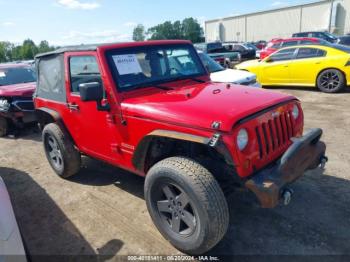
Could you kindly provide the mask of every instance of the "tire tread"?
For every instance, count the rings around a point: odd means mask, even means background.
[[[62,152],[62,156],[64,159],[64,169],[62,173],[57,175],[63,178],[68,178],[74,175],[79,172],[81,165],[81,156],[79,151],[75,147],[73,142],[67,134],[55,123],[51,123],[46,125],[43,131],[43,143],[45,138],[45,134],[49,132],[53,134],[56,138]],[[44,148],[45,150],[45,145]]]
[[[195,191],[200,197],[201,201],[208,213],[209,219],[211,225],[210,230],[205,242],[205,245],[194,251],[194,254],[201,254],[206,252],[215,246],[224,236],[228,228],[229,220],[229,215],[228,206],[224,194],[214,176],[203,166],[191,159],[184,157],[171,157],[158,163],[150,170],[167,168],[176,169],[182,174],[190,178]]]

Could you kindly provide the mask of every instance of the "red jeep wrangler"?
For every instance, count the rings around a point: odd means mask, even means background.
[[[5,136],[8,132],[10,127],[12,126],[16,128],[21,127],[27,123],[31,123],[36,121],[35,117],[33,99],[32,97],[36,87],[36,75],[33,69],[29,65],[23,64],[0,64],[0,137]]]
[[[80,170],[82,154],[101,160],[146,177],[144,191],[148,210],[155,224],[164,237],[180,250],[189,254],[202,254],[216,245],[224,236],[229,224],[229,210],[222,188],[231,180],[254,193],[264,208],[273,208],[281,202],[288,204],[293,193],[287,186],[303,175],[305,171],[326,164],[325,144],[320,141],[322,130],[314,129],[303,135],[303,113],[299,102],[295,97],[274,92],[227,84],[212,83],[206,70],[192,44],[187,41],[151,41],[145,42],[69,47],[37,56],[38,84],[34,99],[38,120],[43,129],[43,142],[47,158],[55,172],[62,178],[68,178]]]

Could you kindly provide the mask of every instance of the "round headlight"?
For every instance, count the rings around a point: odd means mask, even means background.
[[[245,129],[241,129],[238,134],[237,137],[237,145],[240,151],[244,150],[248,144],[249,139],[247,130]]]
[[[294,105],[292,113],[293,117],[295,120],[299,117],[300,113],[299,107],[296,105]]]

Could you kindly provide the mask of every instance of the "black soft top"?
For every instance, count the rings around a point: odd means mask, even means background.
[[[39,54],[34,58],[39,58],[47,56],[56,55],[61,54],[66,52],[70,52],[89,51],[96,51],[99,46],[107,45],[105,44],[94,44],[92,45],[82,45],[68,46],[62,47],[53,51],[48,52]]]

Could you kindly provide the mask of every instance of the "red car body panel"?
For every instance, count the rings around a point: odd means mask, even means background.
[[[274,106],[273,112],[289,110],[298,102],[295,97],[279,93],[239,86],[228,86],[224,84],[211,83],[209,74],[201,77],[206,83],[199,83],[193,80],[184,80],[165,84],[175,89],[167,91],[152,87],[120,93],[112,76],[105,54],[108,50],[128,47],[169,44],[192,44],[188,41],[149,41],[132,43],[114,44],[98,47],[96,51],[65,52],[64,56],[67,103],[60,103],[40,98],[34,99],[36,109],[47,108],[58,112],[77,146],[81,152],[138,174],[145,177],[145,172],[136,169],[132,161],[137,147],[144,138],[156,130],[165,130],[203,137],[210,139],[215,134],[219,133],[230,152],[240,177],[249,177],[256,168],[264,167],[279,157],[285,150],[286,145],[275,152],[265,159],[257,159],[256,142],[254,142],[242,152],[237,152],[237,148],[235,136],[242,125],[252,132],[256,126],[266,120],[268,116],[264,115],[239,125],[240,120]],[[95,56],[99,65],[104,88],[107,94],[107,101],[111,108],[108,112],[96,110],[96,102],[81,102],[80,96],[70,93],[69,60],[71,56],[83,56],[85,55]],[[303,120],[301,116],[293,125],[293,132],[297,135],[302,134]],[[219,130],[213,129],[211,124],[216,121],[222,122]],[[79,110],[68,109],[67,104],[78,106]],[[245,163],[249,159],[249,166]]]
[[[196,128],[209,129],[214,121],[221,123],[220,130],[224,132],[230,132],[237,121],[245,117],[263,109],[282,102],[295,99],[291,96],[287,96],[281,93],[267,92],[263,90],[257,90],[237,85],[227,89],[225,84],[208,83],[202,84],[197,84],[192,81],[188,81],[173,91],[158,92],[159,90],[151,90],[146,94],[128,94],[128,97],[123,99],[122,105],[122,109],[125,115],[142,118],[152,119],[158,121]]]
[[[280,49],[278,48],[273,48],[272,46],[283,43],[295,41],[309,41],[315,43],[315,44],[320,43],[321,40],[317,38],[313,38],[303,37],[301,38],[297,38],[279,39],[274,39],[269,42],[265,49],[262,50],[260,54],[260,59],[263,59],[269,56],[278,50]]]
[[[11,85],[4,86],[0,86],[0,97],[32,97],[36,87],[36,83],[34,82],[30,83],[27,83]]]

